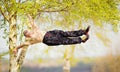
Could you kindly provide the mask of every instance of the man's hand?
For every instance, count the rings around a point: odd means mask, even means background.
[[[32,44],[30,42],[26,42],[16,47],[13,51],[15,54],[17,53],[19,49],[25,47],[23,46],[28,46]]]
[[[17,54],[18,53],[18,49],[16,47],[13,51],[14,54]]]

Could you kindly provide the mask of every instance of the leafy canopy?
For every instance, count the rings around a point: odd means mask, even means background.
[[[81,20],[88,20],[88,19],[92,20],[96,23],[98,22],[96,21],[101,22],[108,22],[112,24],[117,22],[118,20],[119,22],[120,16],[120,10],[118,8],[120,4],[120,0],[1,0],[0,3],[0,9],[7,14],[9,14],[10,15],[16,13],[14,12],[18,12],[18,14],[28,14],[28,13],[34,16],[36,16],[42,13],[47,12],[47,13],[54,12],[60,13],[64,18],[68,19],[68,21]]]

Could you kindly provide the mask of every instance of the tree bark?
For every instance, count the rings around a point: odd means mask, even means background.
[[[9,21],[9,48],[10,54],[10,58],[9,62],[10,60],[9,68],[9,72],[18,72],[17,63],[16,58],[16,54],[13,53],[13,49],[17,48],[16,47],[17,39],[17,34],[16,21],[16,16],[12,17],[11,17]]]
[[[18,70],[21,70],[22,64],[23,64],[26,53],[28,46],[27,46],[23,48],[18,58],[17,57],[17,62],[19,66],[18,65]]]
[[[2,59],[0,55],[0,71],[1,72],[2,72],[2,60],[1,59]]]
[[[10,57],[10,61],[9,59],[10,63],[9,68],[9,72],[20,72],[21,67],[23,63],[23,59],[24,60],[27,49],[28,46],[27,46],[24,48],[22,50],[20,54],[20,55],[15,54],[13,53],[13,49],[17,48],[16,47],[17,39],[17,33],[16,20],[16,16],[15,16],[11,18],[9,22],[10,28],[9,39],[9,43]]]
[[[70,62],[69,58],[65,58],[64,64],[63,68],[64,72],[70,72]]]
[[[70,72],[70,61],[69,50],[70,49],[66,48],[65,56],[63,68],[63,72]]]

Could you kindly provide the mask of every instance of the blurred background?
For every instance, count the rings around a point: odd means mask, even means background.
[[[120,37],[120,31],[117,32],[117,33],[112,30],[111,31],[111,26],[107,25],[101,30],[101,28],[93,26],[89,23],[91,27],[90,30],[89,35],[90,33],[90,39],[85,43],[83,43],[75,45],[70,45],[62,46],[64,45],[56,46],[48,46],[42,43],[37,44],[29,46],[29,47],[26,54],[22,69],[22,72],[62,72],[63,70],[64,58],[65,58],[67,54],[66,53],[68,53],[68,57],[70,58],[71,70],[71,72],[97,72],[95,71],[102,72],[119,72],[120,70],[119,66],[120,64],[120,43],[119,45]],[[6,53],[5,55],[4,53],[0,60],[0,67],[1,72],[8,72],[9,62],[9,55]],[[8,50],[8,46],[6,40],[7,39],[2,38],[3,32],[1,29],[0,38],[0,45],[1,45],[0,49],[0,53],[5,52]],[[40,28],[45,29],[43,28],[47,28],[48,23],[45,27],[44,25],[46,24],[40,24]],[[51,27],[56,27],[50,29],[63,29],[61,28],[56,26],[48,25]],[[87,26],[88,25],[84,26],[87,27]],[[76,29],[75,27],[76,31],[78,28]],[[67,52],[66,51],[67,49]]]
[[[64,67],[67,62],[68,68],[70,67],[70,72],[120,72],[120,21],[119,23],[120,15],[120,1],[118,0],[114,1],[114,0],[111,1],[107,0],[104,1],[100,0],[89,0],[89,2],[86,0],[82,1],[76,0],[72,1],[68,1],[58,0],[62,5],[58,6],[56,1],[48,0],[43,0],[45,1],[39,0],[35,0],[35,3],[46,4],[50,4],[51,6],[50,8],[53,6],[53,12],[48,10],[52,10],[48,8],[45,12],[43,11],[44,12],[41,11],[40,15],[36,16],[35,21],[35,23],[39,26],[40,30],[44,30],[47,31],[57,29],[67,31],[83,29],[86,29],[90,24],[90,29],[89,33],[90,37],[88,41],[84,43],[72,45],[70,45],[48,46],[42,43],[35,44],[28,47],[27,52],[25,56],[24,62],[21,69],[21,72],[64,72]],[[4,18],[1,14],[0,17],[0,72],[9,72],[9,57],[10,59],[9,52],[9,42],[8,38],[9,32],[9,23],[5,20],[4,22]],[[23,12],[19,10],[18,12],[17,27],[18,31],[17,32],[18,35],[17,40],[17,45],[24,42],[25,39],[22,33],[24,31],[23,30],[27,29],[27,26],[29,26],[29,22],[24,15],[22,16]],[[33,12],[34,7],[32,9],[32,0],[30,1],[28,0],[25,5],[29,5],[28,8],[24,8],[30,13],[34,12],[35,10]],[[55,9],[59,9],[60,7],[60,11],[61,11],[62,6],[68,6],[68,8],[64,12],[59,12],[59,10],[54,11],[54,8]],[[23,2],[26,0],[22,0],[21,3]],[[21,49],[18,54],[18,56],[21,51]],[[2,3],[1,1],[0,4]]]

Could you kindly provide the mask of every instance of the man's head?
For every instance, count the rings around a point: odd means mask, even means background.
[[[28,30],[25,30],[23,33],[25,37],[31,37],[32,33]]]

